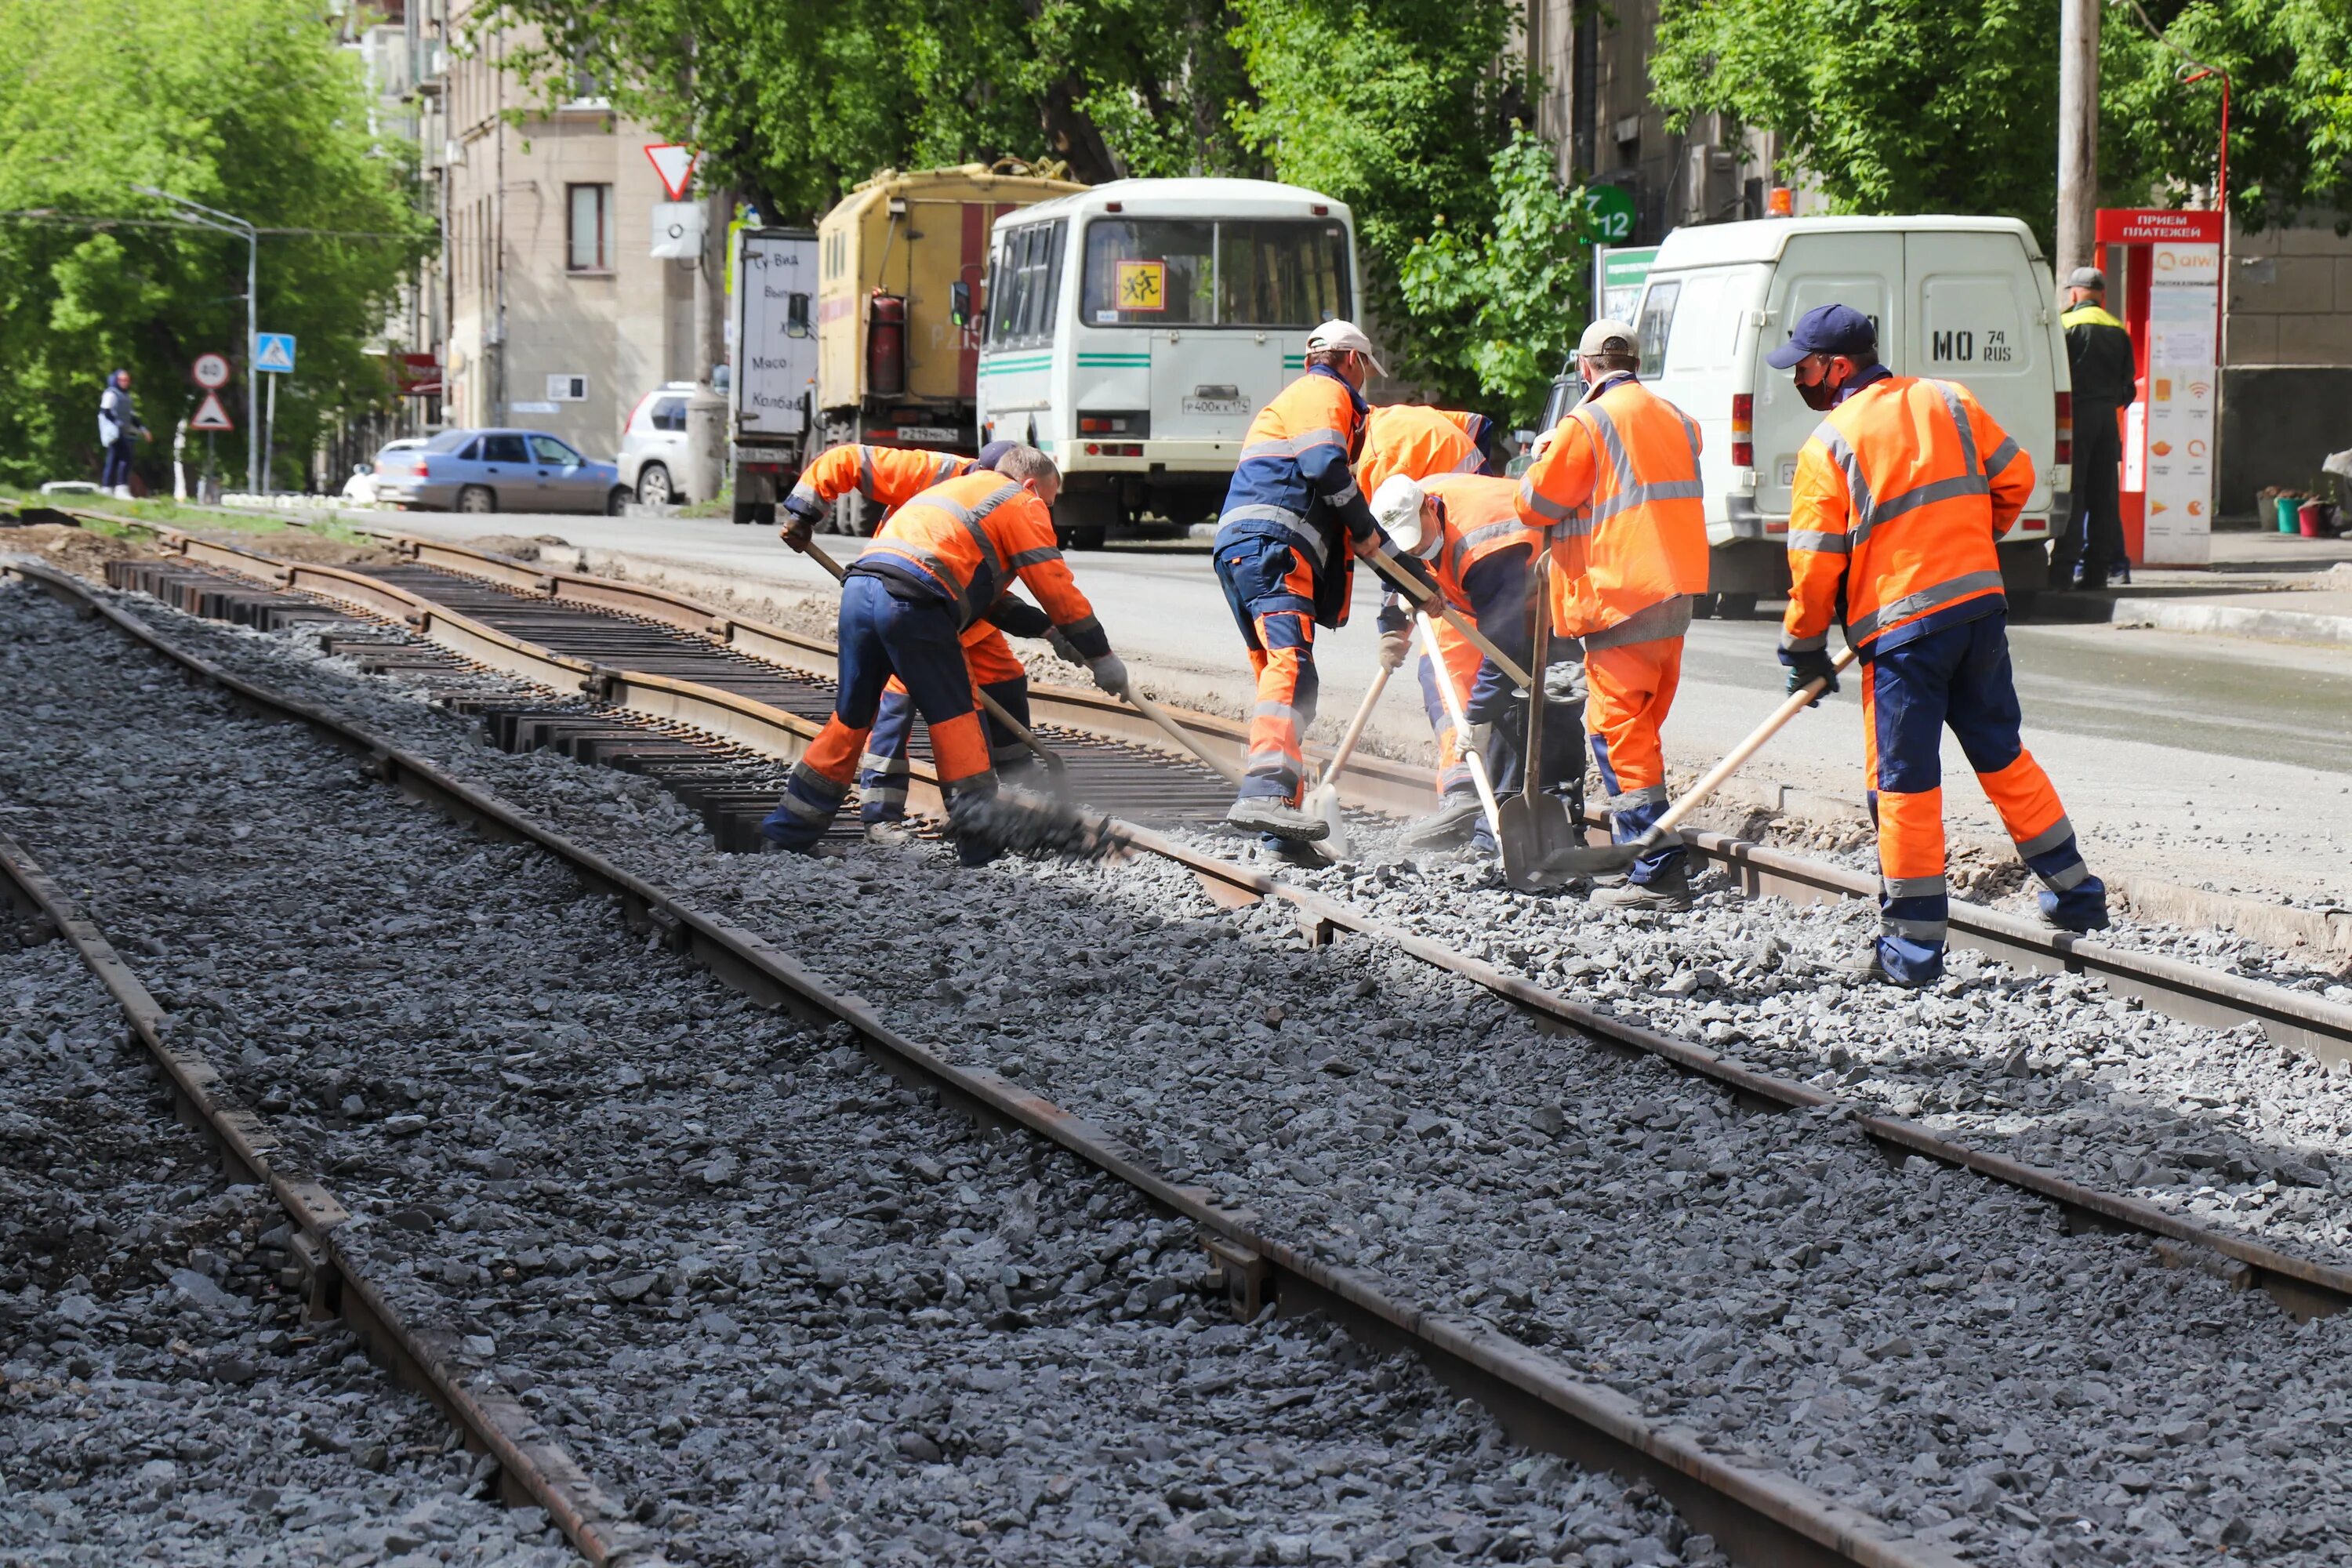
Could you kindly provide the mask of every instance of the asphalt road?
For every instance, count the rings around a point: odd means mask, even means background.
[[[2352,817],[2352,650],[2081,625],[2021,624],[2011,637],[2029,746],[2049,769],[2093,858],[2220,889],[2330,900],[2344,896]],[[1202,545],[1126,543],[1071,557],[1073,567],[1122,655],[1171,697],[1239,713],[1250,695],[1247,659]],[[460,540],[492,533],[556,536],[574,545],[810,594],[831,594],[830,579],[765,531],[691,519],[377,514],[385,527]],[[1697,624],[1687,643],[1683,685],[1664,737],[1677,766],[1701,767],[1727,751],[1774,706],[1781,692],[1775,618]],[[1858,704],[1849,689],[1790,724],[1750,765],[1751,775],[1851,798],[1863,794]],[[1376,665],[1371,574],[1360,571],[1351,624],[1318,644],[1323,694],[1319,731],[1335,735],[1367,689]],[[1370,733],[1406,754],[1430,736],[1416,687],[1400,680],[1382,697]],[[1957,830],[1999,831],[1955,744],[1946,745],[1947,811]],[[845,555],[856,541],[830,535],[822,542]]]

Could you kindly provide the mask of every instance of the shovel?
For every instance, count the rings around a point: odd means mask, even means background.
[[[1634,841],[1599,847],[1578,846],[1555,855],[1538,870],[1544,876],[1555,879],[1625,870],[1652,850],[1700,805],[1707,799],[1792,718],[1822,695],[1827,683],[1817,679],[1791,695],[1751,733],[1721,760],[1654,824]],[[1856,660],[1857,651],[1849,646],[1833,663],[1832,671],[1843,672]]]
[[[983,710],[1038,758],[1048,773],[1051,793],[1058,800],[1066,802],[1072,798],[1065,760],[1044,744],[991,695],[975,686],[973,692]],[[845,582],[845,571],[826,551],[813,542],[799,547],[839,582]]]
[[[1328,860],[1338,862],[1349,858],[1345,820],[1339,805],[1337,777],[1346,766],[1391,672],[1384,664],[1376,672],[1371,684],[1314,790],[1310,793],[1301,807],[1307,816],[1322,817],[1328,828],[1326,837],[1312,843],[1312,847]]]
[[[1435,685],[1450,722],[1454,727],[1489,828],[1499,843],[1502,837],[1498,806],[1485,766],[1484,756],[1470,742],[1470,730],[1462,700],[1446,671],[1432,629],[1430,617],[1425,610],[1418,622],[1424,654],[1435,668]]]
[[[1534,578],[1535,623],[1530,661],[1538,678],[1528,682],[1528,704],[1520,792],[1500,804],[1497,837],[1505,884],[1522,891],[1540,891],[1558,885],[1566,876],[1553,868],[1559,860],[1582,849],[1581,828],[1570,817],[1565,802],[1541,790],[1547,700],[1542,673],[1548,668],[1552,620],[1546,588],[1550,561],[1540,557]]]
[[[1393,582],[1419,611],[1441,618],[1519,686],[1531,685],[1529,673],[1478,630],[1475,625],[1448,604],[1442,595],[1423,584],[1384,551],[1379,551],[1367,557],[1381,573]]]
[[[1220,757],[1205,749],[1195,737],[1174,721],[1155,702],[1130,688],[1118,695],[1174,740],[1185,750],[1237,788],[1244,777],[1242,766],[1233,760]]]

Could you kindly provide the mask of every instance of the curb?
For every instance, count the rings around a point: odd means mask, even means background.
[[[2352,646],[2352,617],[2242,606],[2189,604],[2145,598],[2118,598],[2113,601],[2107,619],[2112,626],[2147,626],[2171,632],[2231,636],[2263,640]]]

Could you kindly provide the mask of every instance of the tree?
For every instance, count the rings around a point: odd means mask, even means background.
[[[131,190],[149,184],[270,227],[383,233],[389,239],[267,234],[260,242],[260,324],[300,337],[300,374],[280,390],[278,446],[286,475],[295,474],[318,431],[337,414],[390,402],[385,360],[362,351],[382,331],[402,279],[430,244],[430,224],[414,206],[412,171],[368,132],[369,107],[354,55],[341,49],[308,0],[11,0],[0,18],[0,212],[56,214],[51,219],[0,218],[0,362],[8,364],[12,395],[0,409],[0,478],[21,483],[97,471],[96,408],[102,375],[117,366],[132,370],[142,416],[159,437],[140,458],[151,479],[168,465],[168,434],[193,398],[187,367],[205,350],[243,360],[245,243],[224,234],[123,223],[108,229],[58,218],[161,219],[169,210]]]

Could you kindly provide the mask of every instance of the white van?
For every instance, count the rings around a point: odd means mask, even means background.
[[[1325,320],[1353,317],[1360,296],[1351,215],[1343,204],[1303,187],[1252,180],[1189,178],[1118,181],[1007,213],[994,226],[977,380],[980,439],[1025,439],[1051,452],[1065,475],[1056,523],[1069,545],[1098,549],[1110,524],[1133,521],[1146,510],[1180,525],[1215,514],[1254,414],[1303,370],[1307,335]]]
[[[1961,382],[2032,458],[2037,479],[2024,513],[2000,548],[2005,582],[2020,609],[2045,583],[2053,517],[2063,526],[2070,486],[2071,433],[2068,361],[2051,274],[2027,226],[2012,219],[1942,216],[1856,216],[1762,220],[1679,228],[1666,236],[1647,278],[1637,319],[1643,382],[1697,420],[1705,436],[1702,464],[1717,612],[1727,617],[1751,615],[1758,598],[1782,596],[1790,582],[1784,549],[1797,454],[1822,417],[1801,401],[1789,374],[1768,368],[1763,354],[1788,338],[1796,321],[1813,307],[1841,301],[1867,314],[1879,325],[1882,360],[1898,374]]]

